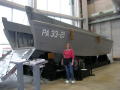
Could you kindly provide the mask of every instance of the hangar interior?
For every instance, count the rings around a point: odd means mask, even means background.
[[[120,86],[119,85],[119,79],[120,71],[119,73],[120,65],[119,67],[120,53],[120,38],[119,40],[120,34],[120,1],[118,0],[0,0],[0,12],[1,10],[0,19],[0,39],[1,37],[0,45],[10,45],[10,50],[6,53],[0,57],[0,90],[25,90],[42,90],[61,90],[67,89],[72,90],[76,90],[80,89],[85,90],[119,90]],[[65,84],[64,80],[66,79],[66,74],[65,67],[61,64],[62,56],[63,58],[62,52],[64,49],[65,45],[68,40],[75,52],[74,73],[75,81],[74,85],[69,84]]]

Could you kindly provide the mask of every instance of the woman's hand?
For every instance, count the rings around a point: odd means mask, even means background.
[[[72,62],[71,64],[73,67],[74,63],[74,59],[72,59]]]

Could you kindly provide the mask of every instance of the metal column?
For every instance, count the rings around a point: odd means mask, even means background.
[[[34,65],[33,68],[33,72],[34,84],[34,90],[40,90],[40,66],[38,65]]]
[[[23,63],[18,63],[16,64],[17,72],[17,76],[18,86],[18,90],[24,90],[24,82],[23,69]]]

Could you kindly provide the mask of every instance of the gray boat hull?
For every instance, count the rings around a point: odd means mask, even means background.
[[[71,43],[73,48],[75,52],[75,55],[80,56],[92,56],[103,55],[109,53],[110,53],[112,46],[112,41],[94,33],[85,31],[85,30],[79,28],[56,20],[48,17],[41,14],[35,10],[29,7],[26,7],[26,11],[29,21],[31,29],[31,31],[33,34],[34,41],[34,45],[37,49],[45,51],[58,53],[62,53],[65,47],[65,45],[68,41],[69,42]]]
[[[99,35],[88,32],[73,30],[55,25],[47,23],[40,22],[40,21],[33,20],[31,21],[31,25],[32,29],[31,30],[33,34],[34,41],[34,45],[37,49],[45,51],[53,52],[58,53],[62,53],[65,47],[65,45],[68,41],[69,42],[72,44],[72,48],[74,49],[75,53],[75,55],[80,56],[93,56],[102,55],[106,54],[110,52],[112,47],[112,41],[100,36]],[[72,32],[72,37],[71,35]],[[72,40],[70,39],[73,38]]]
[[[16,23],[14,23],[9,21],[8,22],[6,18],[2,18],[3,23],[4,27],[4,31],[5,35],[6,36],[8,40],[10,45],[11,45],[12,49],[24,47],[33,47],[34,46],[33,35],[32,34],[29,26],[24,25]]]

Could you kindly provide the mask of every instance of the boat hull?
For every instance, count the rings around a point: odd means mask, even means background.
[[[75,53],[75,55],[80,56],[93,56],[102,55],[106,54],[110,52],[112,47],[112,41],[100,36],[99,35],[88,32],[80,31],[75,30],[66,28],[51,24],[38,21],[34,20],[31,20],[31,28],[32,28],[31,30],[33,34],[34,41],[34,45],[37,49],[45,51],[58,53],[62,53],[65,47],[65,45],[68,41],[69,42],[72,44],[72,48],[74,49]]]

